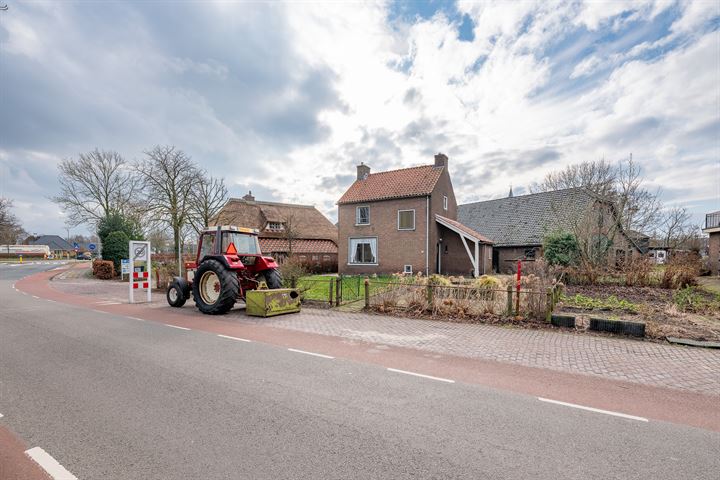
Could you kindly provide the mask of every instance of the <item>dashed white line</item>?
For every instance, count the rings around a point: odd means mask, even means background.
[[[67,470],[56,460],[40,447],[35,447],[25,451],[25,454],[37,463],[41,467],[55,480],[77,480],[77,477],[72,474]]]
[[[117,305],[121,304],[121,302],[111,301],[104,301],[100,302],[95,302],[95,304],[100,305]]]
[[[615,416],[623,418],[646,422],[650,421],[647,418],[625,414],[618,412],[611,411],[599,409],[591,407],[559,401],[540,397],[538,397],[538,400],[545,402],[569,407],[599,413]]]
[[[38,299],[39,299],[39,297],[35,295],[32,295],[33,298]]]
[[[190,330],[190,328],[183,327],[169,324],[163,324],[166,326],[182,330]]]
[[[91,311],[98,313],[106,314],[109,313],[104,311],[98,310],[92,309],[94,310]]]
[[[0,413],[0,418],[3,418],[3,414]]]
[[[301,350],[290,348],[288,348],[288,351],[314,356],[322,358],[330,359],[334,359],[334,357],[332,356],[311,352]]]
[[[135,317],[127,317],[127,318],[138,321],[145,321],[144,319]]]
[[[223,338],[239,341],[251,343],[252,341],[247,339],[236,337],[219,334],[216,336]]]
[[[455,383],[454,380],[438,377],[423,374],[419,373],[402,370],[391,368],[387,368],[387,370],[392,372],[405,374],[419,377],[449,383]]]

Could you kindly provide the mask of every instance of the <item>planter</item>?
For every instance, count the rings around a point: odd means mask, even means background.
[[[589,330],[602,331],[620,334],[630,335],[640,337],[644,337],[645,333],[645,324],[640,322],[633,322],[617,320],[612,320],[597,318],[590,318],[590,323]]]
[[[575,317],[568,315],[552,315],[551,320],[551,324],[558,327],[575,328]]]

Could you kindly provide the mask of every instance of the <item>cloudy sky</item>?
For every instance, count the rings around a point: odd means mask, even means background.
[[[212,174],[224,177],[234,197],[251,189],[258,199],[314,204],[334,220],[336,200],[354,179],[356,164],[363,160],[375,171],[431,163],[434,152],[448,153],[455,189],[460,203],[505,196],[511,183],[517,195],[549,171],[582,160],[633,158],[643,167],[649,187],[661,189],[664,200],[690,208],[699,224],[704,212],[720,209],[720,5],[719,1],[538,2],[396,2],[316,3],[161,1],[124,3],[2,0],[10,9],[0,12],[0,195],[12,198],[28,232],[65,234],[63,214],[48,198],[57,192],[57,162],[97,147],[115,150],[130,160],[142,159],[142,152],[155,144],[171,144],[183,149]]]

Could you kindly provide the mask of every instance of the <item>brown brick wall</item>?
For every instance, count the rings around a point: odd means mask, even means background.
[[[441,273],[445,275],[461,275],[468,276],[473,273],[473,268],[464,245],[460,237],[457,233],[446,228],[441,227],[441,236],[442,240],[441,245],[442,256],[441,265]],[[481,259],[480,274],[490,274],[492,271],[492,246],[480,244],[480,255]],[[468,241],[468,246],[474,256],[474,243]]]
[[[339,205],[338,214],[339,242],[338,264],[340,273],[348,274],[394,273],[403,271],[404,264],[413,265],[413,272],[425,270],[426,197],[419,198],[402,199],[343,205]],[[378,237],[378,265],[349,265],[348,249],[350,237]],[[408,210],[415,209],[415,231],[398,231],[397,226],[398,210]],[[370,225],[355,226],[356,206],[370,206]]]
[[[708,251],[709,259],[709,264],[712,275],[720,275],[720,232],[709,233]]]

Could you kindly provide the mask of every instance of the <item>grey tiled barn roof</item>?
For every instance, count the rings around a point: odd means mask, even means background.
[[[557,230],[569,230],[572,224],[572,220],[592,208],[593,199],[581,189],[566,189],[561,190],[509,197],[467,204],[458,206],[458,221],[490,238],[496,247],[511,246],[541,245],[545,235]]]

